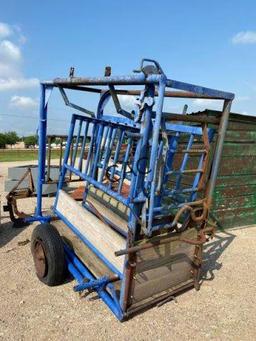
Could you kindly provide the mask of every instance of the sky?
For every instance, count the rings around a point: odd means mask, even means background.
[[[235,93],[235,100],[231,111],[256,116],[256,0],[218,1],[179,1],[165,0],[117,1],[51,0],[38,1],[32,0],[2,0],[0,15],[0,132],[16,130],[20,136],[35,134],[37,126],[40,80],[50,80],[56,77],[67,77],[70,66],[75,67],[75,75],[80,76],[103,76],[105,65],[111,65],[113,75],[131,74],[134,69],[138,68],[141,59],[145,57],[158,60],[168,78],[179,80]],[[52,94],[49,110],[49,133],[66,134],[72,111],[65,108],[57,92]],[[188,104],[189,112],[202,110],[206,108],[219,109],[219,103],[202,100],[190,100]],[[172,99],[168,104],[168,110],[175,112],[182,112],[183,104]],[[73,98],[88,107],[94,106],[98,98],[90,99],[77,97]],[[121,98],[122,104],[131,105],[131,99]]]

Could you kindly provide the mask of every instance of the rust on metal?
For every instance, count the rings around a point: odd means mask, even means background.
[[[38,238],[32,248],[32,253],[34,261],[36,272],[39,278],[43,278],[45,275],[47,271],[47,259],[46,259],[44,247],[42,241],[41,242]]]
[[[198,239],[194,240],[192,239],[188,239],[183,237],[179,234],[173,235],[170,237],[154,239],[152,237],[152,240],[148,242],[135,246],[122,250],[116,251],[115,254],[117,256],[121,256],[123,255],[135,253],[139,251],[157,246],[176,241],[184,242],[193,245],[200,245],[204,244],[207,240],[206,234],[207,235],[208,234],[212,235],[214,231],[214,227],[210,227],[199,230],[198,235]]]

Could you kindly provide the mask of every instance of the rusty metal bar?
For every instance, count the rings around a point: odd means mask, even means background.
[[[166,120],[166,122],[171,121],[187,122],[194,123],[206,123],[218,125],[220,121],[220,118],[213,117],[209,117],[205,115],[195,116],[191,115],[193,114],[188,114],[184,115],[173,113],[163,113],[163,115]]]
[[[202,94],[197,94],[192,92],[186,91],[165,91],[164,97],[177,98],[191,98],[210,99],[223,100],[223,98],[219,97],[213,97]],[[106,90],[105,89],[93,88],[84,86],[74,85],[63,85],[62,87],[67,89],[87,92],[98,93],[100,94],[105,92]],[[136,90],[117,89],[115,90],[116,94],[131,96],[139,96],[141,92],[142,91]],[[158,96],[158,92],[156,89],[155,94],[155,96]]]
[[[168,243],[176,241],[179,241],[187,243],[193,245],[200,245],[206,242],[207,241],[206,234],[211,233],[213,233],[214,228],[213,230],[212,226],[207,228],[203,229],[200,230],[199,235],[200,239],[193,240],[191,239],[184,238],[180,236],[174,237],[169,237],[165,239],[153,240],[149,242],[139,245],[127,248],[127,249],[120,250],[115,252],[115,256],[120,256],[133,253],[150,248]]]
[[[178,150],[177,149],[176,154],[184,153],[195,154],[200,154],[208,152],[205,150],[207,149],[192,149],[188,150]]]
[[[207,95],[210,99],[216,98],[226,100],[231,100],[234,98],[234,94],[227,92],[209,88],[204,87],[193,84],[177,81],[178,80],[167,79],[164,74],[149,74],[147,75],[142,72],[138,74],[134,74],[126,76],[118,76],[96,77],[77,77],[61,78],[57,78],[52,81],[44,82],[40,83],[49,86],[55,86],[61,88],[65,86],[72,86],[89,85],[94,86],[103,85],[107,86],[112,85],[134,85],[159,84],[164,78],[166,86],[175,89],[195,93],[199,95]]]
[[[212,201],[213,196],[217,177],[218,170],[221,158],[223,147],[225,137],[226,129],[227,131],[228,122],[232,100],[225,100],[224,103],[223,107],[223,111],[218,132],[218,137],[212,165],[212,170],[207,191],[207,194],[208,206],[210,206]]]

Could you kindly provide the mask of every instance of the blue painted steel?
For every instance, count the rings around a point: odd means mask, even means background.
[[[39,174],[37,188],[38,193],[36,215],[25,219],[29,221],[38,220],[42,222],[50,221],[51,217],[42,215],[42,187],[44,180],[46,148],[46,141],[48,90],[55,86],[96,85],[105,85],[114,90],[114,86],[123,85],[143,85],[140,98],[141,107],[136,109],[135,115],[125,112],[126,117],[120,117],[119,113],[124,113],[122,108],[116,105],[117,115],[109,115],[104,113],[106,105],[111,96],[110,91],[102,92],[98,106],[96,117],[90,117],[74,114],[72,118],[54,208],[54,212],[78,237],[85,244],[95,253],[107,267],[121,278],[121,291],[119,299],[112,283],[108,283],[108,277],[95,278],[87,268],[65,244],[65,252],[69,270],[78,281],[75,290],[94,289],[120,320],[125,316],[120,306],[125,307],[124,300],[127,289],[127,281],[125,269],[128,263],[124,263],[124,275],[119,272],[87,239],[67,218],[56,209],[59,191],[63,186],[67,171],[75,174],[85,181],[84,201],[89,189],[90,185],[108,194],[129,208],[128,226],[129,230],[127,237],[129,243],[136,239],[142,229],[149,236],[155,229],[161,229],[165,224],[154,224],[154,218],[162,214],[169,214],[171,209],[180,209],[185,203],[196,199],[205,153],[201,155],[192,186],[185,188],[181,186],[181,179],[184,174],[189,155],[186,151],[179,169],[174,169],[174,157],[176,153],[180,137],[184,135],[188,137],[187,152],[191,149],[195,137],[203,135],[201,127],[170,123],[166,123],[162,112],[166,87],[192,92],[199,95],[210,96],[220,99],[226,99],[224,107],[226,117],[234,95],[230,93],[173,80],[167,79],[158,63],[153,62],[160,73],[154,74],[146,74],[142,61],[140,74],[128,76],[113,77],[56,79],[52,82],[46,82],[41,85],[40,119],[39,124]],[[70,150],[77,121],[78,129],[73,157],[69,162]],[[171,188],[165,188],[165,184],[169,180],[169,176],[175,176],[174,181],[175,185]],[[156,113],[153,110],[155,95],[155,86],[158,92]],[[77,167],[76,162],[80,138],[82,138],[82,144]],[[214,129],[208,129],[208,138],[211,143],[214,133]],[[128,193],[124,194],[122,190],[129,180]],[[167,197],[173,201],[167,206],[162,202]],[[215,174],[219,160],[215,158],[213,175]],[[83,162],[84,156],[87,151],[87,160],[84,167]],[[90,142],[86,143],[88,132],[90,132]],[[123,144],[127,145],[126,150],[121,152]],[[162,161],[164,166],[158,169]],[[89,209],[84,202],[84,208]],[[117,177],[118,183],[114,185]],[[165,158],[163,163],[162,154]],[[166,147],[168,152],[164,153]]]
[[[77,285],[73,288],[75,292],[77,292],[87,290],[102,290],[110,281],[109,277],[107,276],[103,276],[98,279],[94,280],[91,280],[87,282],[83,282],[83,283]]]
[[[77,78],[75,77],[71,79],[56,79],[48,84],[55,86],[59,86],[67,84],[78,85],[135,85],[156,84],[160,84],[163,75],[157,74],[151,74],[146,76],[143,72],[139,74],[137,74],[126,76],[121,76],[99,77]],[[221,91],[205,87],[199,86],[194,84],[186,83],[170,79],[166,79],[166,85],[171,88],[187,91],[191,92],[196,94],[203,95],[219,99],[233,100],[234,94],[229,92]],[[47,84],[47,82],[44,83]]]
[[[121,170],[119,174],[120,176],[120,180],[118,186],[118,193],[120,194],[125,177],[130,180],[132,180],[131,179],[130,175],[129,177],[126,171],[127,167],[128,160],[132,145],[132,138],[130,137],[128,137],[127,145],[125,154],[124,155],[124,159],[123,157],[122,163]]]
[[[134,199],[140,196],[147,188],[144,183],[146,171],[147,162],[147,154],[149,146],[149,140],[152,130],[152,106],[146,106],[144,116],[144,120],[141,124],[140,132],[140,136],[139,140],[137,144],[133,162],[133,169],[130,187],[130,197],[133,204],[129,207],[131,208],[129,216],[128,226],[135,235],[136,233],[136,227],[138,223],[138,219],[137,218],[140,214],[141,207],[141,203],[136,203]],[[155,90],[154,86],[147,86],[144,92],[148,92],[148,96],[153,100]],[[149,173],[153,171],[149,168]],[[154,127],[155,129],[158,127]]]
[[[153,129],[152,145],[151,149],[149,169],[150,171],[147,178],[147,182],[146,186],[151,185],[150,192],[150,201],[149,214],[148,225],[147,230],[150,235],[152,230],[153,216],[153,210],[155,206],[155,197],[157,169],[157,158],[159,142],[159,134],[161,125],[162,117],[162,113],[166,81],[165,77],[162,77],[162,80],[159,85],[159,91],[158,89],[159,94],[155,121]]]
[[[234,99],[234,94],[232,93],[222,91],[204,87],[192,84],[182,82],[174,80],[168,79],[167,82],[167,87],[169,87],[181,90],[192,92],[196,94],[204,95],[216,98],[223,99],[231,100]]]
[[[68,268],[71,273],[81,286],[86,281],[84,280],[88,280],[92,282],[97,280],[91,273],[87,267],[79,260],[71,249],[64,243],[64,246]],[[98,294],[102,299],[108,306],[118,319],[121,320],[124,318],[124,315],[118,300],[116,292],[114,289],[113,285],[110,283],[104,286],[95,287],[94,290],[96,290]],[[109,292],[109,290],[111,292],[111,296]]]
[[[44,182],[45,172],[46,147],[46,141],[47,119],[47,108],[46,104],[45,97],[46,86],[41,84],[40,88],[41,90],[40,106],[40,110],[39,115],[40,115],[39,122],[39,127],[38,131],[39,137],[39,143],[38,166],[38,171],[37,192],[37,197],[36,216],[42,216],[42,187]]]
[[[125,127],[137,128],[138,129],[140,128],[140,124],[138,123],[134,123],[134,121],[130,119],[122,117],[117,117],[109,115],[104,114],[101,118],[101,119],[106,121],[107,122],[118,123],[116,124],[123,125]]]
[[[66,164],[67,164],[69,156],[71,146],[74,132],[75,126],[75,117],[76,116],[72,115],[71,122],[69,130],[69,133],[66,145],[63,161],[63,165]],[[54,209],[56,209],[56,207],[59,195],[59,191],[63,186],[67,169],[66,167],[62,167],[60,174],[57,192],[56,194],[56,198],[54,204]]]
[[[113,197],[125,205],[129,207],[131,201],[128,197],[127,199],[122,196],[115,191],[108,188],[108,187],[89,176],[86,175],[75,168],[68,165],[65,165],[65,168],[69,170],[75,174],[79,176],[84,180],[90,182],[91,184],[105,193],[106,193]]]
[[[171,131],[182,133],[192,134],[197,135],[203,135],[203,132],[201,127],[197,127],[185,125],[179,124],[173,124],[167,123],[165,124],[166,128],[166,132]],[[213,134],[209,131],[213,131],[214,133],[214,129],[212,128],[208,128],[208,134]]]
[[[84,279],[84,277],[74,265],[71,261],[67,255],[67,252],[65,255],[65,259],[67,264],[67,268],[68,270],[71,274],[79,283],[83,281]]]
[[[180,175],[179,173],[176,179],[175,189],[176,187],[176,189],[180,188],[181,178],[182,180],[182,174],[186,167],[189,155],[188,153],[184,153],[186,154],[184,155],[180,169]],[[191,134],[189,138],[189,141],[186,149],[188,152],[191,148],[194,140],[194,134]],[[199,179],[198,180],[199,182]]]
[[[83,140],[80,153],[79,159],[79,163],[78,168],[81,172],[83,164],[83,157],[85,149],[87,137],[89,125],[89,121],[85,122],[85,126],[84,131]]]
[[[32,223],[36,221],[40,221],[42,223],[46,223],[51,221],[52,219],[52,217],[51,216],[35,215],[33,216],[31,216],[23,218],[23,221],[26,223]]]
[[[74,166],[76,160],[77,152],[79,144],[81,132],[82,126],[83,121],[81,119],[79,122],[79,126],[76,139],[74,153],[73,151],[72,164],[70,165]]]

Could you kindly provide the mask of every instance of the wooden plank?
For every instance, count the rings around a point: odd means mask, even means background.
[[[134,287],[132,305],[165,291],[176,286],[181,286],[187,281],[192,279],[191,269],[192,269],[195,247],[186,243],[178,241],[174,241],[169,243],[143,250],[137,253],[137,263],[134,283]],[[183,236],[190,239],[195,239],[197,235],[196,229],[191,229],[184,232]]]
[[[128,220],[127,219],[129,215],[129,211],[128,207],[123,204],[119,201],[118,201],[114,198],[100,190],[90,185],[89,190],[89,197],[93,197],[93,198],[97,199],[98,202],[102,204],[106,207],[110,209],[110,211],[114,212],[124,220]]]
[[[90,193],[88,196],[88,201],[93,204],[93,205],[99,212],[101,214],[106,218],[112,222],[117,226],[122,229],[126,232],[128,232],[127,217],[125,212],[127,211],[126,207],[124,205],[120,206],[118,201],[111,197],[109,196],[103,196],[104,192],[101,192],[101,196]],[[112,199],[116,200],[115,201],[114,203],[111,199]],[[123,218],[126,217],[126,219]]]
[[[57,220],[52,222],[52,223],[56,228],[66,243],[71,247],[74,252],[83,263],[87,266],[94,276],[99,277],[106,275],[112,276],[114,274],[86,245],[86,244],[82,242],[76,234],[61,220]]]
[[[56,209],[63,215],[96,249],[112,264],[121,272],[123,272],[124,256],[120,257],[116,257],[114,254],[115,251],[125,248],[126,242],[124,238],[117,233],[91,213],[81,206],[81,203],[77,202],[73,199],[66,193],[62,190],[60,190]]]

